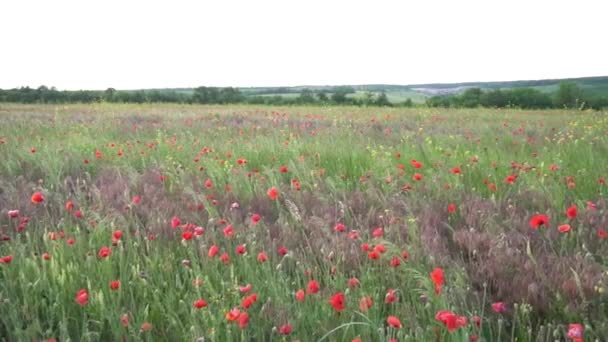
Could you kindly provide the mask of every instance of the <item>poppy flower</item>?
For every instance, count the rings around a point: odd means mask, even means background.
[[[305,299],[305,294],[304,290],[300,289],[295,293],[295,299],[299,302],[303,302]]]
[[[417,168],[415,169],[419,169],[423,167],[423,164],[413,159],[412,159],[410,163],[411,163],[412,167]]]
[[[372,260],[376,260],[380,258],[380,254],[377,251],[373,250],[368,253],[368,259]]]
[[[461,171],[460,167],[456,167],[452,168],[451,172],[454,174],[460,174],[461,172]]]
[[[197,309],[199,309],[203,308],[207,306],[207,302],[206,301],[202,299],[198,299],[193,303],[193,307]]]
[[[577,214],[578,211],[576,206],[574,205],[566,209],[566,214],[568,218],[572,220],[576,218]]]
[[[540,227],[541,226],[548,226],[549,224],[549,217],[546,215],[542,214],[538,214],[536,215],[535,215],[530,219],[529,224],[531,228],[536,229]]]
[[[98,256],[101,258],[105,258],[111,255],[111,249],[109,247],[103,246],[105,247],[101,247],[98,253]]]
[[[350,277],[347,282],[347,286],[350,288],[355,288],[359,286],[360,286],[360,281],[355,277]]]
[[[75,244],[75,239],[73,238],[68,238],[66,241],[68,245],[72,245]]]
[[[38,204],[44,201],[45,199],[45,198],[42,193],[38,192],[35,192],[31,197],[31,202],[35,204]]]
[[[254,213],[251,217],[251,223],[252,225],[256,225],[261,219],[261,216],[258,214]]]
[[[141,197],[137,195],[132,198],[132,202],[134,205],[138,205],[141,201]]]
[[[346,227],[345,225],[341,223],[337,223],[334,228],[335,231],[338,232],[344,232],[346,231]]]
[[[11,218],[15,218],[19,217],[20,213],[20,211],[18,210],[9,210],[8,213],[8,217]]]
[[[456,205],[452,203],[451,202],[448,206],[448,213],[452,214],[453,213],[456,211]]]
[[[415,173],[412,178],[414,179],[412,180],[419,181],[423,179],[423,178],[422,174],[418,173]]]
[[[246,253],[246,247],[243,245],[238,245],[236,248],[236,253],[241,255]]]
[[[373,300],[369,296],[365,296],[361,298],[359,302],[359,307],[360,311],[365,312],[369,310],[373,304]]]
[[[267,196],[272,200],[276,200],[279,196],[279,192],[276,187],[272,186],[267,192]]]
[[[606,238],[608,235],[606,229],[602,228],[600,228],[597,233],[598,238],[601,239],[606,239]]]
[[[246,309],[247,309],[253,305],[257,300],[257,293],[254,293],[246,297],[242,300],[242,307]]]
[[[436,320],[440,321],[445,325],[449,332],[452,332],[461,327],[466,325],[467,321],[466,317],[459,316],[452,312],[447,310],[441,310],[435,316]]]
[[[238,325],[240,329],[242,329],[246,328],[249,322],[249,314],[246,312],[241,312],[239,316],[238,317]]]
[[[517,175],[508,175],[505,179],[505,183],[510,184],[514,184],[517,178]]]
[[[268,261],[268,257],[267,256],[264,252],[260,252],[257,257],[257,260],[260,262],[264,262]]]
[[[11,255],[7,255],[9,256],[0,257],[0,263],[9,264],[12,262],[13,258]]]
[[[371,250],[371,248],[369,244],[367,243],[363,243],[361,246],[363,252],[367,252]]]
[[[120,319],[121,323],[122,326],[126,328],[129,326],[129,315],[127,314],[123,314]]]
[[[444,275],[444,273],[442,269],[437,267],[430,274],[431,279],[435,287],[435,291],[436,295],[441,293],[441,288],[444,284],[445,280]]]
[[[318,282],[316,280],[312,280],[308,283],[307,288],[307,294],[313,294],[317,293],[320,289]]]
[[[224,228],[223,233],[225,237],[230,238],[234,235],[234,228],[230,225],[229,225]]]
[[[289,335],[292,331],[292,326],[288,323],[285,324],[279,327],[278,331],[280,335]]]
[[[582,324],[578,323],[572,323],[568,325],[567,337],[575,342],[583,342],[584,327]]]
[[[343,293],[342,292],[338,292],[332,296],[328,302],[334,309],[335,311],[339,312],[344,310],[345,308],[345,298]]]
[[[211,188],[213,187],[213,183],[211,179],[207,179],[204,183],[204,186],[207,188]]]
[[[392,257],[392,258],[390,262],[390,266],[394,268],[399,266],[401,265],[401,261],[399,257],[396,256]]]
[[[375,229],[372,234],[373,237],[378,238],[382,237],[384,232],[383,229],[384,228],[379,227]]]
[[[381,254],[385,252],[386,250],[385,246],[383,244],[379,244],[377,245],[372,249],[376,252]]]
[[[279,254],[283,256],[287,254],[288,252],[287,248],[283,246],[279,247],[277,251],[278,253]]]
[[[227,253],[223,253],[220,257],[219,260],[225,264],[229,264],[230,258],[228,254]]]
[[[280,168],[280,172],[283,173],[287,173],[288,171],[288,167],[286,166],[281,166]]]
[[[43,253],[42,255],[42,259],[46,261],[47,261],[51,259],[51,255],[48,253]]]
[[[171,226],[174,230],[175,229],[181,224],[181,219],[179,217],[175,216],[171,218]]]
[[[143,322],[145,323],[142,323],[141,328],[140,326],[141,331],[145,331],[143,332],[150,331],[153,327],[153,325],[147,322]]]
[[[219,247],[215,245],[213,245],[209,248],[208,255],[210,258],[215,257],[219,252]]]
[[[226,316],[225,316],[228,321],[236,321],[239,317],[241,313],[241,312],[237,307],[233,307],[235,308],[230,309]]]
[[[496,302],[491,304],[492,309],[495,313],[502,314],[506,312],[507,311],[507,307],[505,303],[503,302]]]
[[[402,327],[402,325],[400,321],[397,317],[393,316],[388,316],[387,319],[387,324],[392,327],[398,329]]]
[[[122,231],[118,230],[117,230],[113,232],[113,238],[117,240],[121,239],[122,235]]]
[[[83,306],[87,304],[88,302],[89,296],[87,290],[88,289],[82,289],[77,292],[75,300],[79,305]]]
[[[391,289],[390,288],[387,292],[387,293],[385,296],[385,303],[388,304],[392,303],[397,300],[397,296],[395,290]]]
[[[110,282],[110,289],[113,290],[117,290],[119,289],[121,284],[119,280],[115,280]]]
[[[239,291],[242,293],[247,293],[252,290],[252,285],[250,284],[245,285],[247,286],[239,287]]]
[[[562,233],[567,233],[571,231],[571,226],[568,224],[563,224],[559,226],[558,227],[558,231]]]

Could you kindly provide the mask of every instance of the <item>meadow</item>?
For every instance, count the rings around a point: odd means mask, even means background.
[[[0,341],[570,341],[608,341],[608,203],[606,199],[608,171],[608,116],[602,111],[338,107],[272,107],[244,105],[210,106],[166,104],[127,105],[102,103],[86,105],[0,105]]]

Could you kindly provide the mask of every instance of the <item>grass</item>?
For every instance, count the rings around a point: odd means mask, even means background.
[[[403,341],[461,341],[470,339],[534,341],[566,340],[572,324],[583,324],[585,339],[608,340],[607,274],[606,195],[608,118],[604,112],[320,107],[279,108],[246,106],[123,105],[103,104],[89,105],[0,105],[0,258],[0,340],[106,341],[111,340],[256,340],[384,341],[393,338]],[[435,316],[447,309],[467,321],[452,332]],[[438,294],[430,274],[436,268],[443,269],[445,280]],[[535,229],[528,222],[536,214],[547,214],[550,223]],[[337,311],[328,301],[337,293],[344,293],[344,310]],[[77,291],[87,289],[86,303],[77,303]],[[402,328],[389,326],[388,316],[399,318]],[[319,292],[306,293],[312,280],[319,283]],[[568,218],[565,209],[576,205],[577,216]],[[39,204],[30,200],[35,191],[45,196]],[[266,193],[275,186],[280,196],[273,200]],[[557,230],[562,224],[571,225],[568,234]],[[104,258],[99,252],[106,246],[112,253]],[[304,290],[304,301],[296,300],[297,290]],[[200,309],[193,305],[201,298],[207,303]],[[119,289],[111,289],[110,282],[120,280]],[[517,175],[512,184],[505,181],[509,175]],[[220,251],[210,257],[212,245]],[[412,159],[423,164],[415,169]],[[250,283],[249,293],[240,289]],[[472,322],[479,316],[480,327]]]

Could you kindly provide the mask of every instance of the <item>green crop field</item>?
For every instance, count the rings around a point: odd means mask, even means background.
[[[0,105],[0,341],[12,341],[360,341],[583,341],[608,341],[608,204],[606,200],[608,169],[608,115],[602,111],[393,108],[328,106],[324,107],[206,106],[169,104],[126,105],[101,103],[86,105]]]

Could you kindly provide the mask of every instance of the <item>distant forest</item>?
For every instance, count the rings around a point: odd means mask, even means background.
[[[112,87],[102,91],[84,90],[74,91],[58,90],[53,87],[41,86],[37,88],[24,87],[4,90],[0,89],[0,102],[19,103],[48,103],[52,104],[109,102],[110,103],[174,103],[197,104],[240,104],[291,105],[312,105],[399,106],[407,107],[418,106],[464,108],[482,107],[503,108],[542,109],[554,108],[599,109],[608,108],[608,77],[580,79],[473,83],[413,85],[408,86],[386,85],[336,86],[287,87],[269,88],[201,87],[190,89],[117,90]],[[407,92],[407,94],[425,94],[417,104],[408,97],[398,101],[390,100],[388,95],[398,92]]]

